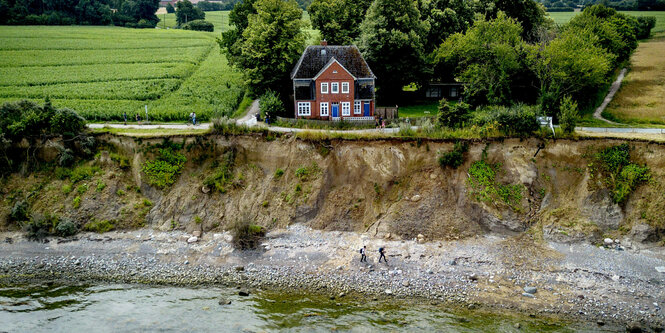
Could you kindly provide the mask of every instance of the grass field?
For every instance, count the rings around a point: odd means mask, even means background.
[[[216,33],[222,32],[230,29],[229,24],[229,15],[230,11],[209,11],[205,13],[205,20],[210,22],[214,25]],[[161,14],[157,15],[161,21],[157,25],[157,27],[162,29],[166,28],[173,29],[176,25],[176,20],[175,13],[168,14]]]
[[[637,50],[631,59],[631,69],[625,78],[621,87],[603,114],[608,118],[624,123],[635,124],[665,124],[665,55],[665,33],[660,33],[649,40],[640,43]]]
[[[148,106],[150,121],[186,121],[190,112],[195,111],[199,119],[204,120],[216,113],[231,115],[244,95],[244,90],[240,73],[230,68],[213,39],[219,34],[178,30],[150,29],[132,29],[116,27],[62,26],[37,27],[33,26],[1,26],[0,31],[0,101],[11,101],[24,98],[42,101],[48,95],[56,106],[74,108],[90,121],[120,120],[124,111],[133,119],[135,113],[145,116],[144,105]],[[219,18],[227,13],[216,13]]]
[[[656,25],[652,31],[652,33],[663,32],[665,31],[665,11],[621,11],[619,12],[634,16],[652,16],[656,17]],[[580,14],[580,12],[553,12],[547,14],[558,24],[564,24],[568,22],[573,16]]]

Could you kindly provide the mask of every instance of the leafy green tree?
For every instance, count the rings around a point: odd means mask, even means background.
[[[523,39],[530,41],[536,41],[538,36],[538,31],[552,22],[548,19],[543,5],[533,0],[479,0],[474,2],[476,8],[476,12],[483,14],[488,21],[497,17],[499,12],[503,12],[509,17],[513,18],[520,23],[522,30],[521,34]]]
[[[135,22],[142,20],[152,23],[153,28],[159,20],[155,14],[155,13],[159,8],[159,0],[125,0],[120,8],[120,12],[125,15],[133,18]]]
[[[407,84],[424,81],[425,68],[424,39],[426,35],[426,25],[421,19],[420,11],[413,0],[375,0],[369,8],[365,19],[361,25],[361,34],[359,40],[359,48],[377,77],[377,93],[382,102],[392,102],[401,95],[402,89]]]
[[[242,53],[241,46],[244,41],[243,34],[248,25],[248,16],[251,14],[256,14],[256,10],[254,6],[255,0],[243,0],[243,1],[236,3],[229,15],[230,26],[231,25],[235,27],[221,34],[221,38],[217,38],[217,42],[231,65],[234,66],[240,62]]]
[[[577,106],[577,103],[572,100],[569,96],[565,96],[561,101],[559,121],[560,126],[564,133],[570,133],[574,132],[577,122],[579,118],[579,114]]]
[[[205,13],[199,7],[194,7],[192,3],[188,0],[183,0],[176,3],[176,21],[178,26],[181,26],[191,21],[196,20],[205,20]]]
[[[525,44],[521,37],[522,30],[520,24],[513,19],[500,12],[497,18],[489,21],[482,19],[475,21],[472,27],[464,33],[456,33],[446,40],[437,51],[435,58],[438,68],[453,68],[457,80],[465,83],[464,95],[467,101],[476,106],[486,104],[510,104],[514,99],[512,89],[519,74],[527,68],[526,63]]]
[[[302,11],[294,0],[257,0],[254,4],[257,13],[248,15],[248,26],[243,32],[243,39],[241,47],[241,54],[236,65],[242,69],[251,92],[258,95],[268,90],[272,90],[280,92],[282,96],[287,96],[291,86],[289,74],[300,57],[304,48],[305,37],[302,31]]]
[[[437,125],[444,127],[453,128],[458,128],[462,126],[465,121],[469,119],[469,115],[470,107],[467,103],[461,102],[451,105],[448,102],[444,97],[439,103],[437,118]]]
[[[425,46],[426,52],[430,53],[436,49],[446,38],[455,33],[466,31],[473,22],[474,18],[474,9],[471,2],[462,0],[433,0],[423,2],[421,13],[425,22],[429,25]]]
[[[271,90],[267,90],[260,98],[259,107],[260,113],[264,116],[267,114],[271,116],[282,114],[286,111],[279,95],[275,92]]]
[[[166,7],[167,14],[168,13],[175,13],[175,9],[171,3],[169,2]]]
[[[315,0],[308,6],[308,11],[311,17],[312,25],[320,31],[323,38],[327,40],[329,44],[336,45],[345,45],[352,44],[355,39],[360,35],[360,25],[364,18],[368,8],[371,4],[371,0]]]

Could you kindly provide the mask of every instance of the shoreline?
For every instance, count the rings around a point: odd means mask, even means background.
[[[600,324],[638,325],[647,331],[665,328],[665,313],[658,303],[665,298],[664,284],[665,274],[655,271],[654,266],[665,266],[663,249],[618,251],[582,244],[547,243],[541,246],[523,239],[488,236],[445,242],[428,242],[384,240],[357,233],[317,231],[301,225],[294,225],[285,230],[272,231],[258,251],[236,251],[230,246],[228,234],[206,234],[195,243],[187,243],[188,234],[181,232],[160,232],[148,229],[102,234],[83,233],[74,239],[52,239],[47,243],[30,242],[18,233],[0,233],[0,284],[54,281],[103,282],[188,286],[222,285],[288,291],[298,290],[339,297],[386,299],[395,298],[430,302],[472,311],[497,311],[534,317],[587,322]],[[376,264],[378,246],[387,248],[389,264]],[[369,264],[360,264],[358,250],[363,243],[368,246]],[[528,286],[538,288],[535,293],[526,296],[523,289]]]

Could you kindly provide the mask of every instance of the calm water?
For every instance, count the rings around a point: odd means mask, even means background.
[[[0,288],[0,332],[84,332],[89,333],[134,331],[147,332],[172,332],[181,331],[204,332],[255,332],[278,331],[326,332],[335,331],[371,332],[376,331],[471,332],[515,332],[514,324],[518,322],[522,325],[521,332],[567,332],[580,330],[580,327],[564,326],[534,319],[497,317],[470,313],[462,314],[446,313],[444,308],[427,305],[412,305],[381,302],[367,302],[359,305],[357,301],[347,301],[338,305],[339,300],[331,300],[322,296],[288,295],[260,292],[247,297],[237,296],[237,290],[221,288],[185,288],[126,285],[82,285],[78,286],[34,285],[28,286]],[[218,305],[221,297],[232,300],[231,305]]]

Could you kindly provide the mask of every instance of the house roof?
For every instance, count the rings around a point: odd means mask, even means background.
[[[314,78],[317,74],[331,63],[334,59],[348,71],[353,76],[360,79],[365,78],[376,78],[361,54],[359,50],[355,45],[347,46],[331,46],[313,45],[307,47],[291,74],[291,79],[309,79]]]

